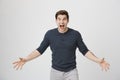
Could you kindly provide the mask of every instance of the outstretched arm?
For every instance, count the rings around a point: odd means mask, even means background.
[[[31,60],[36,58],[42,54],[36,50],[31,53],[25,58],[19,58],[20,60],[13,62],[14,66],[14,67],[16,70],[21,69],[22,69],[23,65],[27,62]]]
[[[85,55],[87,58],[97,63],[101,66],[102,70],[103,70],[107,71],[109,68],[110,64],[105,61],[104,59],[105,58],[101,59],[97,57],[90,51],[88,51]]]

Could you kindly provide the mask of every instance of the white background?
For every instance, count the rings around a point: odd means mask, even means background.
[[[29,54],[39,46],[47,30],[58,27],[56,25],[54,16],[57,10],[64,9],[68,11],[70,16],[70,21],[68,25],[69,27],[79,31],[82,35],[84,41],[88,47],[94,54],[100,58],[105,57],[105,58],[110,64],[110,70],[107,72],[101,71],[101,67],[97,64],[89,60],[85,57],[81,55],[77,48],[76,54],[77,58],[76,60],[77,62],[77,67],[79,72],[79,76],[80,80],[120,80],[120,69],[119,71],[120,65],[119,59],[120,57],[120,24],[120,1],[118,0],[0,0],[0,80],[49,80],[51,65],[51,52],[49,48],[45,51],[43,55],[38,58],[31,61],[25,64],[22,70],[20,70],[16,71],[13,67],[12,63],[17,60],[21,57],[25,57]]]

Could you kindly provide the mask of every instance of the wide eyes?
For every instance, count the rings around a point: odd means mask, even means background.
[[[58,21],[64,20],[63,21],[67,20],[67,18],[62,18],[64,19],[58,18]]]

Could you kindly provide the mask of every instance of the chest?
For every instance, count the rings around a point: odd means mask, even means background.
[[[62,48],[65,49],[63,48],[67,49],[66,48],[70,49],[76,46],[76,37],[73,35],[66,35],[68,34],[64,35],[65,34],[61,35],[52,35],[49,41],[50,41],[50,46],[57,48]]]

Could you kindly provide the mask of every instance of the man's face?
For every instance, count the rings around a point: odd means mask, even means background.
[[[67,27],[67,23],[68,25],[69,20],[68,20],[66,15],[58,15],[56,21],[58,28],[62,31],[64,31]]]

